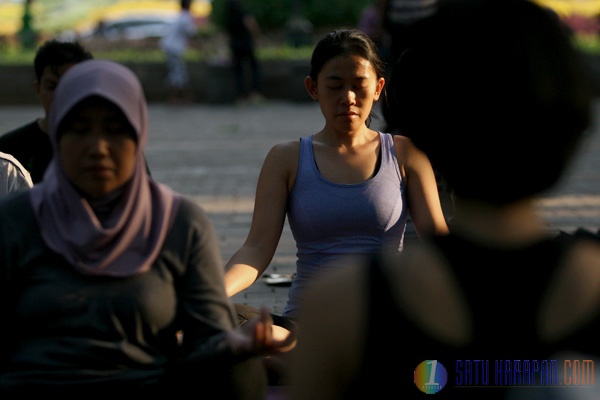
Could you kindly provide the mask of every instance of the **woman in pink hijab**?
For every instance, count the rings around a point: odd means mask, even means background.
[[[286,344],[271,339],[271,324],[267,311],[249,327],[237,328],[232,307],[224,288],[222,260],[213,227],[204,211],[197,204],[148,177],[144,156],[148,133],[147,104],[138,78],[123,65],[108,60],[89,60],[72,67],[58,84],[50,113],[49,132],[55,155],[40,183],[30,191],[0,201],[0,311],[5,329],[0,346],[0,399],[21,398],[28,394],[60,394],[62,398],[102,393],[113,394],[118,389],[136,389],[137,393],[159,394],[188,389],[216,394],[218,398],[262,399],[266,391],[266,374],[256,355],[275,351]]]

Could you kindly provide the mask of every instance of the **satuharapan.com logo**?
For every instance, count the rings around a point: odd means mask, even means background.
[[[553,360],[456,360],[455,368],[456,372],[455,386],[508,386],[537,385],[542,386],[565,385],[594,385],[594,360],[565,360],[561,362],[563,366],[561,374],[559,370],[559,361]]]
[[[415,370],[414,379],[415,384],[420,391],[427,394],[434,394],[440,391],[448,384],[452,384],[456,387],[496,387],[527,386],[595,386],[595,368],[594,361],[589,359],[568,359],[559,361],[552,359],[550,360],[456,360],[454,367],[455,369],[454,382],[449,382],[446,367],[436,360],[426,360],[419,364]]]

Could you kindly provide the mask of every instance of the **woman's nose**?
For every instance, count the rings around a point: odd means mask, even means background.
[[[110,141],[107,136],[103,131],[98,131],[94,130],[88,139],[89,147],[92,152],[97,153],[108,153],[110,146]]]
[[[347,90],[345,90],[343,94],[343,100],[345,104],[352,104],[355,102],[356,96],[355,92],[353,90],[349,89]]]

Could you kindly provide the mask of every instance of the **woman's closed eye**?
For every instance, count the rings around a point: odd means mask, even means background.
[[[332,84],[326,85],[327,89],[334,91],[339,90],[351,90],[357,92],[366,90],[369,86],[368,85],[361,82],[353,85],[348,86],[341,83],[337,84]]]
[[[131,127],[128,123],[118,120],[106,120],[101,125],[101,132],[107,135],[121,135],[130,136],[132,131]],[[69,132],[82,135],[89,133],[91,133],[94,127],[94,122],[83,119],[78,119],[73,121],[67,126],[66,131]]]

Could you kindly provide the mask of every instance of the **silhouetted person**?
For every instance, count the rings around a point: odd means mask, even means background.
[[[256,44],[256,39],[260,34],[260,28],[255,18],[244,6],[241,0],[228,0],[226,11],[226,28],[229,39],[229,44],[235,76],[236,97],[237,101],[249,100],[254,101],[262,99],[261,88],[261,72],[260,65],[257,59],[255,50]],[[247,72],[250,79],[246,80]]]

